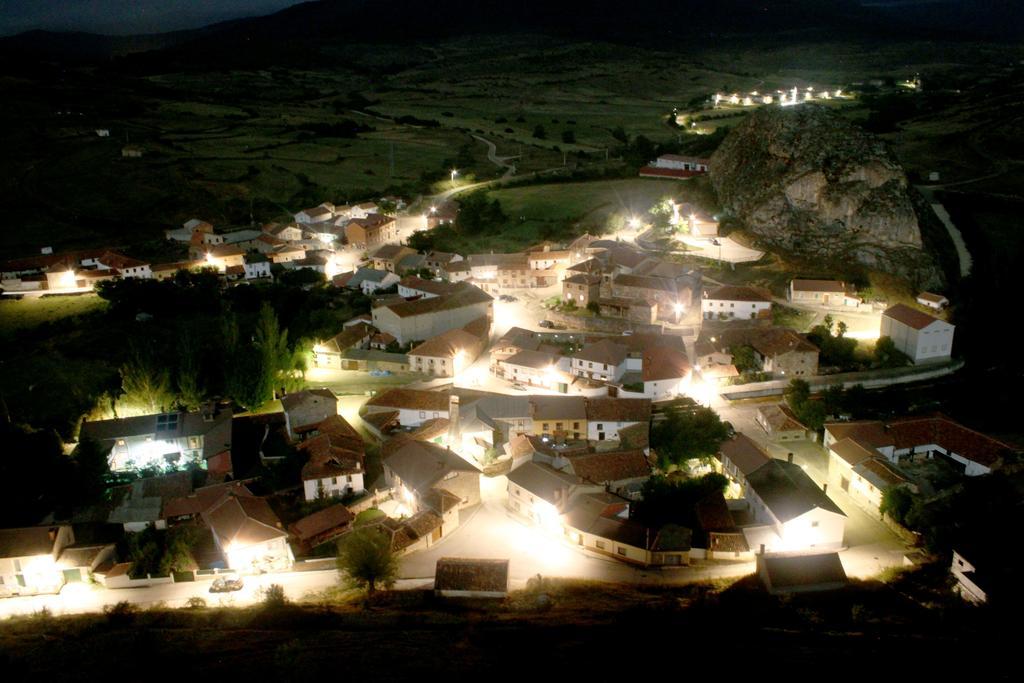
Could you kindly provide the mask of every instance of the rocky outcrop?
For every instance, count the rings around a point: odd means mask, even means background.
[[[752,113],[729,134],[710,160],[710,177],[724,211],[738,219],[765,244],[809,257],[838,261],[853,260],[871,268],[891,272],[924,285],[941,285],[941,272],[924,249],[921,233],[904,172],[884,143],[826,107],[808,104],[795,107],[764,107]]]

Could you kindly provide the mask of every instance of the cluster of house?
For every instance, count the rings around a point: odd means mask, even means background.
[[[258,228],[218,232],[211,223],[197,218],[190,219],[177,228],[164,231],[166,240],[188,244],[189,260],[157,264],[131,258],[107,248],[53,254],[49,247],[36,256],[10,260],[0,267],[3,290],[10,291],[56,290],[61,291],[88,290],[101,280],[120,278],[167,279],[180,270],[216,269],[227,280],[254,280],[272,277],[272,268],[313,270],[331,277],[341,270],[336,255],[337,248],[346,246],[351,250],[363,250],[400,241],[401,231],[423,230],[443,219],[442,215],[396,217],[384,214],[378,205],[387,202],[399,210],[406,205],[400,198],[386,197],[377,202],[367,202],[351,206],[338,206],[328,203],[298,212],[291,223],[270,223]]]
[[[609,395],[655,399],[672,398],[683,392],[691,377],[691,368],[682,336],[657,333],[636,333],[614,337],[576,334],[540,333],[513,327],[490,349],[490,371],[497,377],[523,387],[539,387],[563,393],[577,393],[589,396]]]
[[[777,327],[742,327],[725,329],[718,331],[702,331],[695,345],[695,359],[705,381],[723,382],[740,375],[734,363],[734,354],[741,348],[749,348],[759,369],[774,378],[804,378],[816,375],[818,371],[819,349],[802,335],[790,329]]]
[[[574,256],[572,264],[565,269],[565,276],[562,282],[562,301],[580,308],[598,308],[599,315],[625,319],[635,323],[646,324],[661,322],[678,323],[690,313],[701,286],[701,272],[692,268],[651,256],[634,247],[618,241],[595,239],[586,234],[570,245],[569,250]]]
[[[345,323],[342,330],[332,338],[318,342],[313,349],[313,367],[347,370],[384,370],[413,371],[436,376],[453,377],[471,364],[487,346],[493,314],[493,298],[481,289],[467,282],[449,283],[408,276],[397,281],[397,295],[377,297],[369,315],[359,316]],[[350,281],[341,286],[352,286]]]
[[[817,100],[830,100],[844,97],[842,89],[817,89],[813,86],[807,86],[803,89],[794,86],[787,90],[779,89],[773,92],[766,92],[752,91],[745,93],[736,92],[728,94],[719,92],[715,93],[711,99],[714,108],[728,105],[747,107],[777,103],[784,106]]]

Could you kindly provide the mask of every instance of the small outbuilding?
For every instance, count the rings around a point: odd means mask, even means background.
[[[846,587],[848,580],[837,552],[803,555],[766,555],[762,554],[757,556],[757,573],[768,592],[774,595],[835,590]]]
[[[505,598],[508,592],[509,559],[440,558],[436,563],[434,594],[445,597],[494,598]]]

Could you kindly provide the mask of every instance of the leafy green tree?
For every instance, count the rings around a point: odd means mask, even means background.
[[[545,129],[542,124],[537,124],[534,129],[532,134],[534,138],[543,140],[547,137]]]
[[[883,492],[880,505],[880,512],[888,515],[898,523],[903,524],[914,503],[914,497],[910,490],[903,486],[895,486],[887,489]]]
[[[378,529],[370,527],[353,531],[341,544],[337,558],[338,568],[343,574],[347,583],[352,587],[366,590],[368,597],[372,597],[379,586],[389,587],[393,585],[397,577],[399,569],[399,561],[391,546],[391,539]]]
[[[663,468],[671,464],[680,464],[686,460],[711,456],[717,453],[721,443],[728,437],[729,429],[713,409],[698,405],[692,398],[679,398],[666,405],[663,411],[664,419],[654,423],[651,432],[651,444],[658,454],[659,462]]]
[[[566,144],[575,144],[576,142],[574,131],[570,130],[564,130],[561,135],[562,142]]]
[[[745,345],[731,347],[730,352],[733,359],[733,364],[739,372],[744,373],[761,371],[762,367],[760,362],[758,362],[756,355],[752,347]]]
[[[717,473],[710,473],[699,478],[672,480],[660,475],[649,478],[642,487],[642,496],[636,507],[636,518],[653,529],[668,524],[678,524],[692,529],[698,528],[695,511],[695,507],[702,499],[714,493],[724,493],[729,483],[726,477]]]
[[[797,419],[810,429],[814,431],[822,429],[826,415],[826,405],[821,401],[810,400],[810,386],[805,380],[793,379],[784,391],[784,397]]]
[[[150,413],[169,408],[173,402],[170,373],[167,367],[160,364],[152,351],[133,344],[130,349],[128,359],[120,368],[122,389],[128,401],[141,406]]]
[[[463,197],[460,201],[460,208],[455,221],[455,228],[460,234],[475,235],[490,232],[495,232],[506,223],[507,219],[498,200],[489,200],[486,191],[478,190]]]
[[[622,126],[616,126],[611,132],[612,137],[626,146],[629,142],[629,137],[628,135]]]
[[[880,368],[890,368],[903,367],[909,364],[911,360],[909,356],[898,349],[890,336],[881,336],[876,342],[874,349],[874,366]]]
[[[187,410],[195,410],[200,407],[206,396],[203,384],[203,373],[200,350],[190,330],[186,330],[181,333],[177,350],[177,370],[176,374],[177,396],[178,403]]]
[[[385,215],[394,216],[397,212],[397,204],[394,200],[382,199],[377,202],[377,205],[379,212]]]

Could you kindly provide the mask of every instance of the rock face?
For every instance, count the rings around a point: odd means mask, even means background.
[[[908,190],[905,172],[882,142],[825,107],[809,104],[786,108],[768,106],[752,113],[728,135],[710,161],[710,177],[724,211],[740,220],[766,244],[806,256],[836,261],[851,260],[925,284],[941,284],[941,272],[923,248],[921,232]]]

